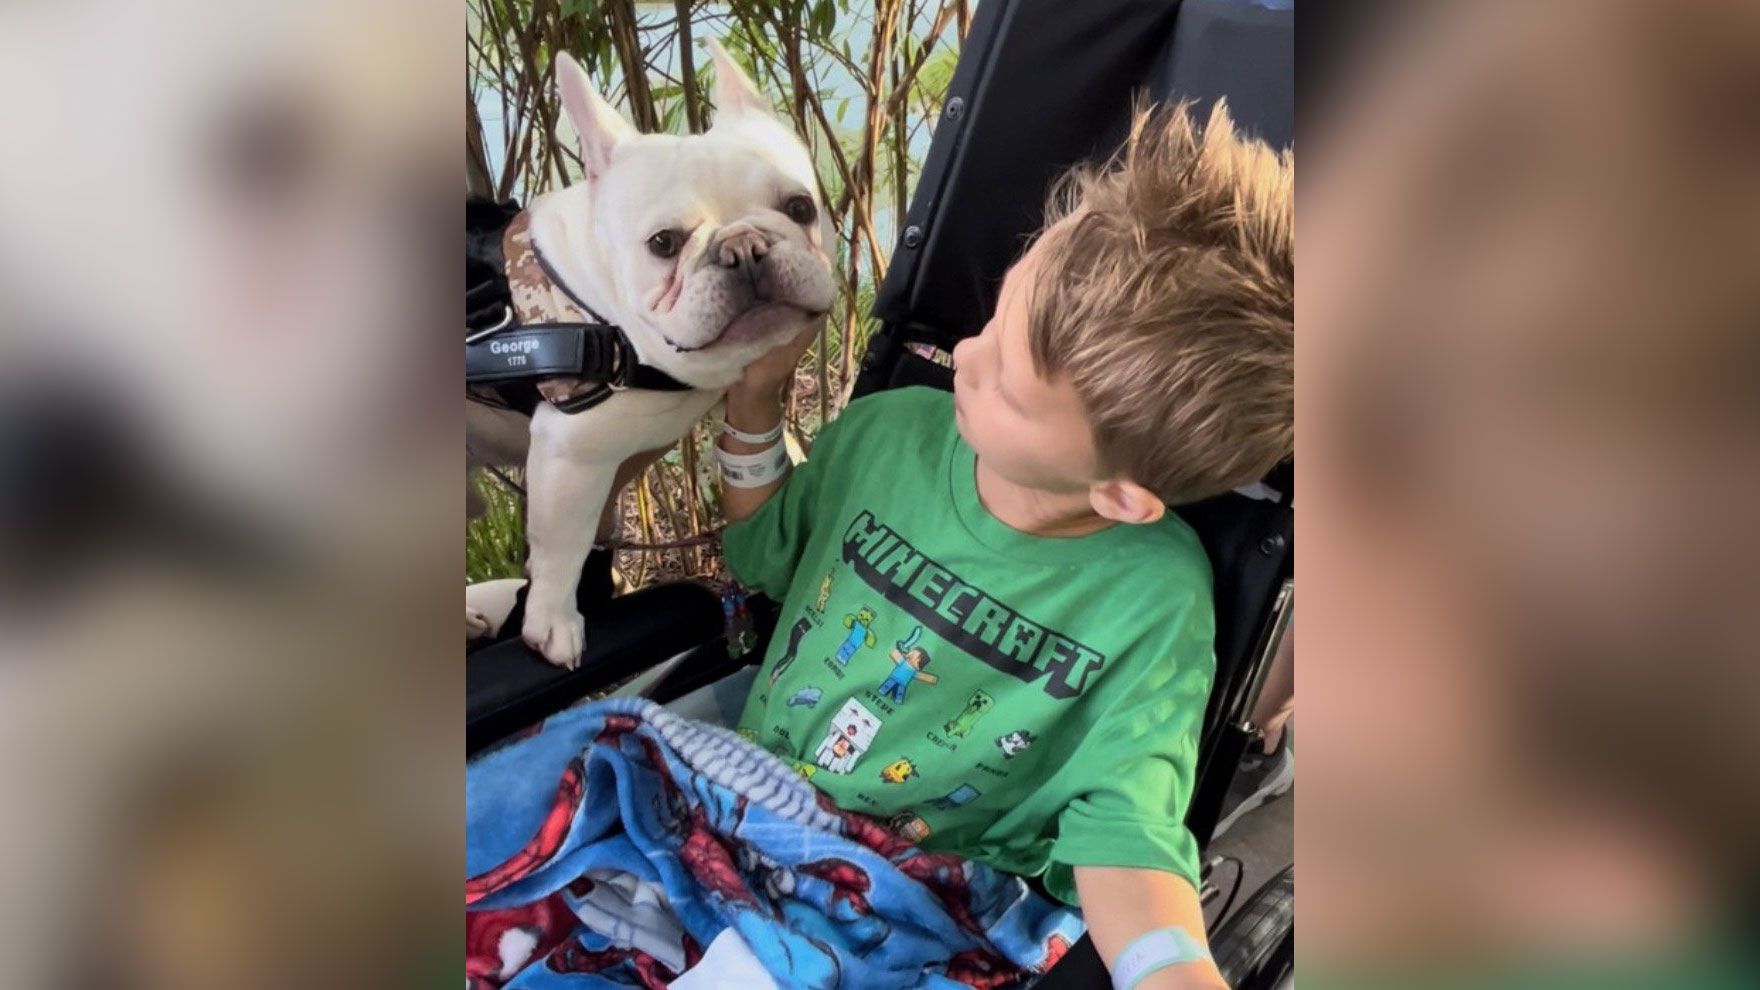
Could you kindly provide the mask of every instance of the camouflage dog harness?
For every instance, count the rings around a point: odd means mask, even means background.
[[[523,404],[506,394],[506,385],[532,383],[539,394],[563,413],[577,413],[597,406],[617,392],[633,388],[664,391],[687,391],[692,387],[653,367],[641,363],[624,330],[601,317],[558,277],[531,239],[527,215],[522,212],[508,225],[503,242],[511,306],[499,323],[466,335],[466,381],[473,398],[518,408]]]

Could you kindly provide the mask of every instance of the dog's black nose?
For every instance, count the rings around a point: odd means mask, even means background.
[[[770,245],[763,233],[755,228],[743,225],[727,228],[710,248],[710,256],[720,267],[731,270],[745,269],[749,277],[767,255]]]

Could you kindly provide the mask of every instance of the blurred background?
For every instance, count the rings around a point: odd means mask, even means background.
[[[975,5],[967,0],[738,0],[734,2],[602,0],[467,0],[467,185],[472,195],[524,205],[536,194],[572,183],[581,176],[575,141],[554,92],[554,55],[565,50],[578,57],[604,95],[642,132],[701,133],[714,118],[706,100],[712,76],[703,41],[718,39],[771,100],[778,117],[791,124],[813,154],[830,220],[839,292],[829,321],[798,371],[786,410],[791,442],[801,451],[844,404],[875,321],[868,314],[890,256]],[[713,432],[702,425],[625,491],[621,550],[616,556],[619,581],[626,589],[680,577],[715,577],[720,567],[718,542],[676,547],[720,526],[719,495],[711,481]],[[488,510],[470,525],[465,576],[471,581],[523,576],[524,544],[520,498],[515,489],[486,471],[475,482]]]
[[[0,5],[0,506],[0,868],[0,983],[15,987],[421,986],[456,977],[461,732],[456,640],[458,497],[456,174],[458,9],[394,0],[233,4],[217,0],[88,1]]]
[[[1754,614],[1760,483],[1760,6],[1732,1],[1462,1],[1309,5],[1301,24],[1304,271],[1299,290],[1299,486],[1303,803],[1297,826],[1303,974],[1333,986],[1756,986],[1752,935],[1757,819],[1753,717],[1760,661]]]

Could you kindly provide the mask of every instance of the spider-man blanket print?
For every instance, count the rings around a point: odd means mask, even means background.
[[[1024,985],[1051,967],[1083,931],[1079,915],[1032,892],[1021,879],[952,855],[925,852],[866,816],[837,809],[783,761],[725,729],[681,718],[645,700],[623,698],[578,707],[550,720],[541,731],[479,758],[467,768],[467,982],[474,988],[728,986],[737,970],[782,987],[1008,987]],[[707,952],[712,959],[702,972],[689,972]]]

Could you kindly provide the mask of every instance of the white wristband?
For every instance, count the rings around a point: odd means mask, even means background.
[[[745,432],[724,421],[723,426],[723,432],[734,439],[751,444],[770,444],[782,437],[784,429],[784,421],[779,419],[775,426],[761,434],[754,434]]]
[[[1211,954],[1199,941],[1181,927],[1171,926],[1145,933],[1129,943],[1114,962],[1111,975],[1115,990],[1129,990],[1151,973],[1171,965],[1211,959]]]
[[[735,488],[758,488],[766,486],[785,476],[793,466],[785,444],[778,442],[766,450],[751,454],[735,454],[717,447],[715,453],[721,466],[724,483]]]

